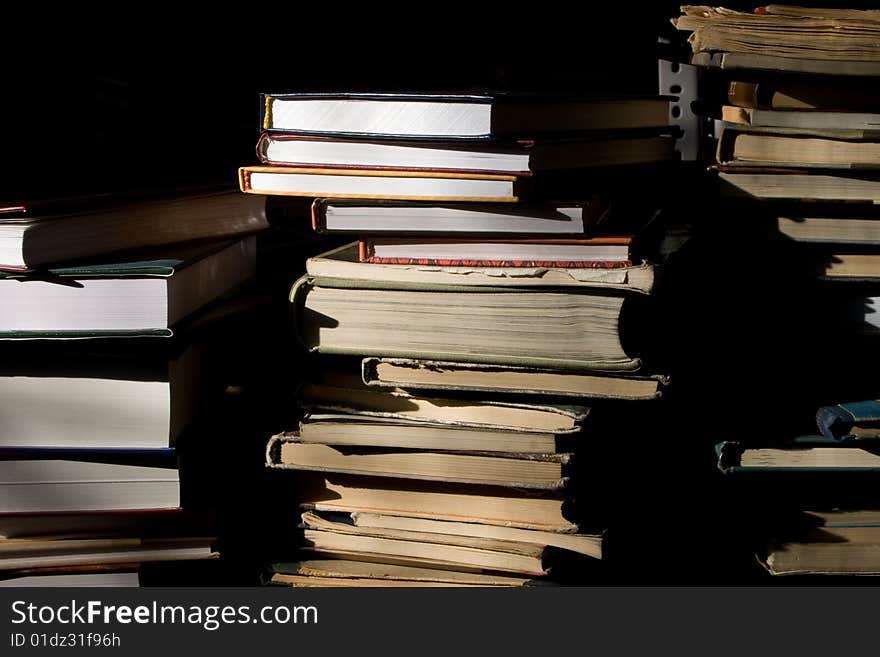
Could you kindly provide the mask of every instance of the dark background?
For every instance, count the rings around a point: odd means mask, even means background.
[[[658,55],[678,56],[687,51],[668,19],[678,14],[678,3],[540,4],[423,3],[392,8],[371,4],[355,10],[339,3],[279,8],[246,5],[185,16],[181,9],[130,6],[121,14],[36,16],[9,21],[0,51],[4,65],[0,134],[0,202],[219,181],[235,188],[237,167],[256,162],[260,92],[311,90],[386,91],[516,91],[656,94]],[[801,398],[822,375],[803,354],[834,347],[829,334],[817,331],[810,287],[792,287],[792,276],[769,280],[761,270],[724,267],[746,253],[752,262],[773,263],[784,272],[774,248],[756,250],[748,235],[710,234],[692,242],[670,273],[655,327],[678,389],[662,407],[611,408],[604,417],[615,440],[600,447],[585,495],[606,505],[619,550],[611,562],[610,583],[717,584],[762,581],[752,553],[756,522],[744,500],[755,492],[724,483],[715,469],[712,447],[718,439],[770,427],[769,436],[788,421],[777,409],[798,408],[797,429],[809,427],[819,394]],[[183,451],[221,508],[228,567],[215,583],[257,583],[261,561],[282,558],[294,514],[284,483],[262,475],[264,441],[292,418],[288,384],[311,366],[291,345],[283,297],[298,267],[277,242],[263,245],[270,264],[274,255],[288,264],[268,274],[269,293],[277,302],[240,321],[229,383],[244,383],[246,394],[229,402],[214,421],[210,462],[199,448]],[[713,218],[694,186],[700,173],[682,167],[678,186],[666,189],[672,223],[689,225]],[[838,376],[849,366],[841,360],[823,366]],[[642,181],[632,180],[633,195],[642,192]],[[303,232],[288,236],[296,250]],[[742,312],[727,328],[734,306]]]

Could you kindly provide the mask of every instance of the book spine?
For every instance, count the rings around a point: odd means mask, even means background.
[[[312,202],[310,210],[312,230],[317,233],[324,233],[326,230],[326,217],[325,213],[326,209],[326,205],[322,199],[316,199]]]
[[[250,171],[245,167],[240,167],[238,172],[239,176],[239,186],[241,191],[245,193],[250,193],[252,192],[250,180]]]

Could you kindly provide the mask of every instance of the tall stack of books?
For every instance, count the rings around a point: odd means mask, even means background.
[[[702,65],[701,107],[716,122],[713,168],[719,183],[718,217],[722,232],[749,236],[735,242],[751,247],[753,272],[763,269],[762,291],[755,290],[755,297],[778,295],[779,305],[754,323],[749,340],[767,345],[775,365],[768,374],[774,388],[752,388],[753,404],[765,389],[774,409],[758,434],[725,435],[719,450],[721,468],[743,482],[758,510],[742,527],[758,536],[760,560],[771,573],[880,573],[880,533],[876,525],[877,497],[867,483],[876,467],[876,430],[855,431],[860,421],[875,422],[876,402],[849,402],[880,397],[876,376],[878,357],[876,302],[880,285],[880,221],[876,210],[880,195],[880,19],[878,11],[771,6],[745,13],[719,8],[685,6],[675,25],[690,33],[694,64]],[[785,510],[794,510],[794,523],[787,523]]]
[[[215,393],[205,329],[216,325],[206,313],[213,307],[215,319],[230,311],[223,301],[250,279],[255,269],[254,234],[266,226],[262,201],[231,192],[204,190],[139,198],[120,195],[12,204],[0,210],[0,306],[0,349],[3,353],[0,389],[0,577],[8,586],[135,585],[144,565],[216,558],[215,525],[209,504],[190,510],[185,498],[197,499],[181,476],[179,446],[198,439],[198,425]]]
[[[304,414],[296,430],[280,432],[267,443],[267,465],[288,472],[295,494],[287,496],[302,530],[301,552],[275,568],[273,582],[300,586],[521,585],[536,581],[584,581],[602,557],[603,536],[594,509],[580,508],[573,495],[590,464],[591,420],[605,400],[651,400],[660,396],[665,377],[645,373],[629,327],[638,327],[643,306],[655,283],[647,227],[657,207],[649,192],[634,200],[629,192],[633,173],[645,178],[676,158],[669,129],[669,107],[666,98],[618,98],[330,94],[264,95],[262,133],[257,148],[263,166],[242,167],[239,182],[244,193],[313,198],[310,221],[316,231],[360,238],[306,261],[306,275],[291,288],[296,338],[315,356],[310,379],[296,393]]]

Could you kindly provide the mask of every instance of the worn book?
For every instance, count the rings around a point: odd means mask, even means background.
[[[317,280],[326,278],[377,283],[383,282],[390,287],[394,285],[419,286],[442,286],[446,285],[486,287],[543,288],[594,288],[648,294],[653,290],[656,276],[656,266],[649,262],[639,262],[628,266],[608,268],[504,267],[445,266],[427,265],[390,265],[359,261],[359,243],[355,242],[306,259],[306,272]]]
[[[802,513],[801,527],[780,533],[770,541],[766,550],[757,556],[772,575],[816,575],[820,574],[841,575],[880,575],[880,525],[876,509],[850,509],[812,510]]]
[[[630,267],[633,263],[633,236],[614,236],[574,239],[547,238],[491,240],[484,239],[418,238],[366,236],[359,241],[359,258],[361,262],[400,265],[432,265],[454,267],[494,267],[557,268],[561,269]]]
[[[675,159],[674,140],[667,136],[608,137],[588,139],[534,140],[492,145],[445,142],[334,139],[303,135],[263,132],[257,145],[257,154],[261,164],[282,166],[418,170],[439,171],[480,172],[525,176],[540,172],[664,161]]]
[[[769,167],[762,168],[738,167],[734,169],[719,171],[720,192],[723,196],[767,200],[840,202],[841,201],[876,204],[880,202],[880,176],[875,172],[860,174],[854,172],[828,173],[824,171],[791,169],[786,171]]]
[[[873,472],[880,470],[880,451],[875,441],[841,441],[823,436],[802,436],[783,445],[771,447],[751,447],[738,442],[724,442],[717,446],[719,468],[726,472],[824,471]]]
[[[616,376],[612,374],[571,372],[558,370],[411,359],[383,358],[365,358],[362,362],[362,376],[365,383],[382,388],[399,388],[415,390],[498,392],[535,395],[584,397],[596,399],[616,399],[646,400],[659,398],[670,379],[662,375],[638,375]]]
[[[504,429],[562,434],[579,432],[590,411],[587,406],[532,402],[475,400],[421,396],[398,390],[390,391],[367,387],[357,382],[335,383],[306,383],[297,390],[297,399],[304,408],[327,410],[337,413],[424,422],[459,427]]]
[[[694,53],[707,52],[735,53],[745,55],[766,55],[795,60],[811,60],[875,64],[880,65],[880,22],[876,11],[845,10],[768,5],[751,12],[741,12],[721,7],[695,6],[682,6],[682,15],[671,22],[680,30],[692,32],[687,38]]]
[[[356,511],[350,514],[352,524],[356,527],[417,532],[424,534],[438,535],[440,540],[445,536],[467,537],[478,539],[519,542],[566,550],[598,559],[602,559],[603,537],[602,533],[563,533],[496,525],[481,524],[387,515]]]
[[[876,131],[880,130],[880,113],[837,111],[799,110],[768,110],[729,106],[723,106],[721,117],[723,121],[746,126],[772,128],[783,128],[807,130],[827,130]]]
[[[865,216],[836,216],[832,215],[822,216],[820,214],[806,215],[802,211],[788,216],[780,216],[775,220],[779,233],[795,241],[831,244],[875,246],[880,245],[880,220],[870,216],[870,212]]]
[[[489,455],[475,452],[455,452],[440,450],[416,450],[387,447],[329,445],[302,441],[294,431],[274,435],[267,445],[267,465],[275,468],[427,480],[541,490],[557,490],[565,487],[569,480],[568,468],[573,458],[572,453],[557,453],[545,454],[497,452]]]
[[[538,492],[495,487],[475,487],[471,485],[409,479],[393,479],[352,475],[304,473],[297,478],[297,498],[305,509],[322,511],[363,512],[437,520],[507,526],[544,531],[574,533],[579,529],[574,505],[557,491]]]
[[[299,423],[298,438],[299,442],[352,447],[375,447],[470,452],[501,452],[529,454],[543,454],[564,451],[559,445],[564,439],[551,432],[529,431],[488,427],[472,427],[436,422],[368,415],[361,413],[310,413]]]
[[[273,564],[270,583],[276,585],[296,586],[389,587],[422,587],[426,586],[465,587],[519,587],[543,583],[530,577],[461,571],[365,561],[358,561],[347,559],[309,559],[304,561]]]
[[[263,200],[227,191],[183,196],[160,197],[135,201],[121,197],[108,196],[13,203],[0,207],[0,269],[25,270],[66,264],[72,261],[99,257],[104,262],[115,262],[108,256],[119,252],[157,248],[162,246],[210,239],[229,238],[259,231],[268,227]]]
[[[252,236],[236,241],[179,247],[161,254],[133,255],[127,258],[53,269],[46,272],[0,274],[0,303],[4,308],[0,321],[0,339],[79,338],[109,336],[171,336],[175,324],[240,286],[254,276],[256,265],[256,239]]]
[[[720,164],[730,166],[812,167],[830,169],[880,169],[880,132],[876,129],[820,129],[747,127],[728,124],[722,129],[717,148],[717,159]]]
[[[621,334],[624,314],[631,308],[638,315],[634,298],[601,290],[570,288],[559,290],[526,290],[504,287],[491,287],[388,284],[381,282],[303,277],[293,286],[290,297],[296,313],[295,330],[301,343],[312,352],[331,353],[580,370],[638,370],[642,360],[624,347]]]
[[[550,565],[546,547],[534,544],[476,537],[463,537],[384,528],[358,527],[331,514],[302,513],[304,544],[309,552],[327,556],[335,556],[416,566],[514,573],[533,576],[547,575]]]
[[[880,90],[874,85],[865,84],[863,80],[843,77],[812,77],[779,75],[757,81],[734,80],[728,83],[726,102],[733,106],[766,111],[750,112],[749,116],[770,122],[833,121],[858,123],[876,115],[873,110],[880,105]],[[820,127],[857,127],[851,126],[823,125]],[[776,125],[776,123],[762,123],[766,125]]]
[[[607,98],[567,96],[479,95],[317,93],[263,94],[261,127],[265,130],[287,131],[307,134],[405,139],[443,139],[484,140],[502,137],[534,137],[540,134],[639,129],[669,126],[669,100],[661,97],[629,97]]]
[[[750,72],[759,71],[771,73],[808,74],[831,79],[836,76],[857,77],[875,77],[880,75],[880,62],[860,60],[861,61],[819,58],[806,59],[801,57],[783,56],[768,52],[717,52],[701,51],[693,54],[689,60],[692,65],[739,72]]]

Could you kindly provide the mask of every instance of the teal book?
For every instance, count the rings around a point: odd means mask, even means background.
[[[820,433],[828,439],[838,441],[850,439],[875,439],[880,438],[880,400],[867,400],[866,401],[848,402],[822,407],[818,409],[816,417],[817,425]]]
[[[19,339],[62,339],[146,336],[168,337],[172,335],[174,325],[243,284],[255,274],[256,237],[248,237],[241,240],[167,250],[158,257],[136,256],[30,273],[0,273],[0,304],[5,309],[0,318],[0,340]]]

